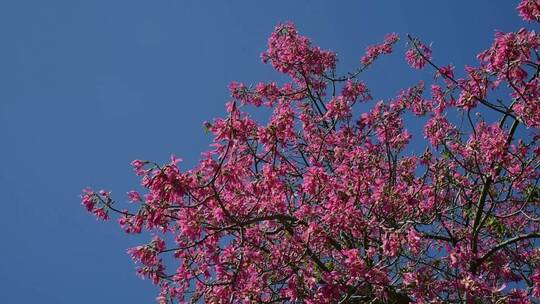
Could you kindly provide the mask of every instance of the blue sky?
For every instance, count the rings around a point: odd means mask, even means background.
[[[232,80],[254,83],[281,77],[260,62],[260,55],[275,24],[285,21],[294,21],[301,33],[311,37],[316,45],[338,52],[342,72],[356,67],[367,45],[380,42],[387,32],[412,33],[433,46],[435,60],[443,64],[452,63],[459,69],[465,64],[474,64],[476,54],[490,45],[495,30],[512,31],[524,26],[514,9],[518,1],[496,0],[420,1],[267,1],[134,1],[98,0],[90,1],[0,1],[0,141],[0,185],[2,208],[0,255],[0,303],[153,303],[156,293],[151,284],[136,277],[133,264],[126,252],[126,248],[144,242],[142,238],[124,235],[115,222],[99,223],[83,209],[78,196],[83,186],[111,189],[120,203],[125,202],[125,193],[139,184],[128,163],[139,157],[164,163],[173,152],[184,159],[183,166],[193,166],[212,138],[203,132],[202,122],[224,114],[224,104],[229,98],[227,87]],[[407,68],[404,59],[405,44],[401,40],[394,55],[382,59],[361,78],[370,86],[376,99],[393,97],[402,88],[430,75],[426,72],[416,72]]]

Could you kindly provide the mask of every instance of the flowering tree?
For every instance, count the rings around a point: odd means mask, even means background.
[[[343,76],[336,75],[336,54],[314,46],[290,24],[277,25],[262,56],[263,61],[291,78],[289,83],[230,84],[232,99],[227,105],[228,116],[204,124],[214,136],[213,146],[193,170],[181,170],[175,157],[167,164],[138,160],[131,162],[146,192],[130,191],[127,196],[138,208],[134,211],[117,207],[108,191],[83,190],[82,200],[88,211],[105,220],[112,211],[127,234],[151,231],[155,235],[149,243],[128,250],[139,266],[138,273],[160,287],[159,303],[187,302],[232,303],[531,303],[540,298],[540,195],[539,180],[540,76],[540,35],[526,29],[510,33],[497,33],[492,47],[479,54],[477,66],[465,67],[465,76],[457,79],[452,66],[438,66],[432,58],[432,50],[415,37],[408,36],[407,62],[415,69],[432,68],[436,77],[428,88],[424,82],[402,91],[395,99],[373,103],[365,114],[354,110],[354,104],[371,102],[372,96],[360,77],[382,54],[390,54],[399,36],[390,33],[382,44],[369,46],[358,69]],[[412,113],[424,124],[425,152],[413,156],[407,148],[412,136],[405,128],[403,114]],[[540,0],[523,0],[518,7],[520,15],[529,22],[540,22]],[[246,107],[267,107],[273,111],[268,124],[259,124],[245,111]]]

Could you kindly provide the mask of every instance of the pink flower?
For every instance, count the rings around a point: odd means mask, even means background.
[[[87,211],[92,212],[94,209],[95,204],[96,206],[96,196],[95,192],[91,189],[89,188],[85,188],[81,196],[82,202],[82,204],[86,207]]]
[[[108,212],[106,208],[107,207],[101,207],[99,208],[95,208],[93,212],[95,216],[99,219],[104,220],[108,220],[109,218]]]
[[[131,202],[135,202],[140,201],[142,200],[140,195],[137,191],[133,191],[133,190],[127,193],[129,201]]]
[[[423,68],[427,62],[426,60],[431,60],[431,49],[415,38],[412,42],[410,47],[406,53],[406,59],[409,65],[414,68],[419,69]]]
[[[120,217],[119,216],[118,222],[123,230],[127,233],[130,234],[138,234],[142,232],[142,228],[144,220],[143,216],[140,214],[134,215],[136,216],[131,216],[127,215],[127,210],[123,210],[125,214]]]
[[[533,283],[533,293],[535,297],[540,298],[540,269],[536,269],[530,279]]]
[[[448,140],[452,138],[456,133],[455,127],[451,125],[445,117],[438,115],[433,116],[435,117],[430,118],[427,122],[424,127],[424,132],[425,138],[427,138],[433,146],[438,146],[444,144]]]
[[[108,210],[108,206],[104,203],[109,203],[112,201],[110,197],[110,192],[102,190],[99,191],[99,194],[95,192],[89,188],[85,188],[81,196],[82,204],[86,207],[87,211],[95,215],[98,219],[105,220],[109,219]]]
[[[410,228],[407,235],[407,244],[408,244],[411,251],[415,254],[419,253],[421,249],[422,244],[421,239],[421,235],[414,228]]]
[[[395,33],[391,33],[386,36],[383,43],[377,45],[367,46],[366,53],[361,59],[362,64],[367,65],[371,64],[374,61],[382,54],[391,54],[393,45],[399,40],[399,36]]]
[[[309,194],[314,195],[323,188],[327,179],[323,168],[319,167],[311,167],[304,177],[304,181],[302,187],[305,192]]]
[[[345,99],[350,102],[355,102],[358,98],[361,102],[366,101],[373,99],[372,98],[367,87],[363,82],[357,81],[348,80],[342,90],[342,94]]]
[[[349,102],[347,102],[343,96],[337,96],[337,97],[333,99],[329,102],[327,106],[327,110],[328,110],[325,116],[334,119],[344,119],[350,117],[351,113],[351,108]]]
[[[400,248],[400,246],[399,235],[398,235],[394,233],[389,233],[383,238],[382,242],[382,246],[383,252],[386,256],[391,257],[392,257],[396,256]]]
[[[285,23],[277,26],[268,41],[268,50],[262,54],[263,63],[270,62],[276,70],[291,76],[298,82],[302,82],[304,76],[309,78],[313,75],[320,75],[327,70],[335,67],[336,61],[336,55],[332,52],[324,51],[317,47],[313,47],[310,40],[306,37],[299,35],[293,23]],[[306,73],[300,77],[299,73]]]
[[[538,0],[522,0],[519,4],[517,8],[521,17],[526,21],[533,21],[540,22],[540,1]]]
[[[131,163],[131,164],[135,171],[137,175],[144,175],[145,173],[144,166],[149,162],[147,161],[137,160],[133,160]]]

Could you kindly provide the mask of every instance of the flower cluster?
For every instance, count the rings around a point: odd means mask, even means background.
[[[81,195],[82,203],[88,211],[92,213],[99,219],[106,220],[109,218],[108,211],[108,206],[107,204],[111,202],[110,193],[103,190],[100,191],[99,194],[95,192],[90,188],[86,188]]]
[[[368,65],[374,62],[380,55],[387,54],[391,54],[392,52],[393,45],[399,40],[399,36],[395,33],[391,33],[386,36],[382,44],[372,45],[367,47],[365,55],[361,59],[361,64]]]
[[[422,69],[427,64],[427,60],[431,60],[431,48],[427,46],[414,37],[411,41],[410,47],[407,51],[405,55],[407,61],[410,66],[416,69]]]
[[[521,17],[525,20],[528,21],[533,21],[540,22],[540,1],[536,0],[522,0],[518,6],[517,8]]]
[[[311,42],[307,37],[299,35],[293,23],[279,24],[268,40],[268,50],[262,54],[263,63],[270,62],[277,71],[290,75],[297,83],[302,84],[314,75],[321,75],[326,71],[335,67],[336,63],[336,56],[333,52],[321,50],[320,48],[311,46]]]

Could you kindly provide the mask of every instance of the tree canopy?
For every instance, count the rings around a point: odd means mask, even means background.
[[[534,303],[540,299],[540,202],[539,173],[540,83],[540,35],[525,28],[509,33],[497,32],[493,44],[478,55],[477,65],[464,67],[464,77],[457,77],[452,65],[438,64],[431,46],[410,35],[403,39],[409,47],[404,57],[413,69],[432,69],[433,77],[403,90],[392,100],[375,101],[367,85],[361,80],[363,71],[372,67],[381,56],[390,54],[400,39],[395,32],[386,36],[381,44],[368,46],[356,69],[341,76],[336,70],[337,54],[313,45],[292,23],[277,24],[261,60],[289,77],[288,83],[267,82],[254,85],[234,82],[230,85],[231,101],[226,104],[228,116],[204,124],[214,138],[213,145],[194,169],[181,169],[180,159],[173,156],[167,165],[139,159],[131,162],[145,190],[128,192],[131,207],[118,207],[108,191],[83,190],[82,201],[87,210],[104,220],[114,213],[126,233],[154,232],[151,242],[128,250],[139,266],[137,272],[161,288],[157,302],[260,303]],[[532,23],[540,22],[540,0],[522,0],[517,9],[523,19]],[[257,122],[247,110],[262,107],[272,110],[268,123]],[[409,149],[413,136],[425,145],[424,153],[414,153]],[[410,134],[406,127],[411,122],[423,124],[423,134]],[[357,111],[359,103],[369,111]]]

